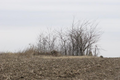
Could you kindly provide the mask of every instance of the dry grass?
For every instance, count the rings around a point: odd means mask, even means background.
[[[36,55],[30,55],[32,56],[25,55],[21,55],[20,53],[18,54],[1,54],[0,57],[0,80],[118,80],[120,73],[120,58],[102,58],[86,56],[60,56],[56,57],[54,56]]]
[[[69,59],[82,58],[97,58],[99,57],[89,56],[60,56],[56,57],[52,56],[42,56],[40,57],[45,58],[50,59],[48,58],[53,59]]]

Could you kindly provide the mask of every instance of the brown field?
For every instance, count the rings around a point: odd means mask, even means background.
[[[120,58],[104,58],[81,56],[83,57],[75,56],[60,56],[58,57],[48,56],[34,55],[36,56],[30,55],[29,55],[11,54],[0,54],[0,80],[120,80]]]

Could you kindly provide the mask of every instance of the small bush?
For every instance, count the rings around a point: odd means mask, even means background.
[[[100,57],[101,58],[103,58],[102,54]]]
[[[92,52],[90,50],[89,55],[89,56],[93,56]]]
[[[55,56],[59,56],[60,53],[58,51],[54,50],[52,52],[51,50],[51,55]]]

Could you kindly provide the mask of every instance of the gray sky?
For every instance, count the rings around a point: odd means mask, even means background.
[[[0,0],[0,51],[16,51],[21,50],[27,47],[29,43],[33,43],[33,44],[37,42],[37,38],[40,33],[45,31],[49,28],[56,29],[64,28],[68,28],[71,26],[73,18],[74,15],[76,19],[77,20],[95,20],[99,23],[98,28],[99,26],[103,32],[104,30],[104,33],[101,38],[101,39],[98,44],[104,49],[105,49],[105,51],[101,51],[101,55],[108,57],[120,57],[120,52],[119,48],[120,42],[120,0]]]

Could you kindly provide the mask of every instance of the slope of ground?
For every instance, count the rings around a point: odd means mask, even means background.
[[[0,80],[119,80],[120,78],[120,58],[100,58],[90,57],[69,57],[54,57],[38,56],[23,56],[12,54],[1,54],[0,57]]]

